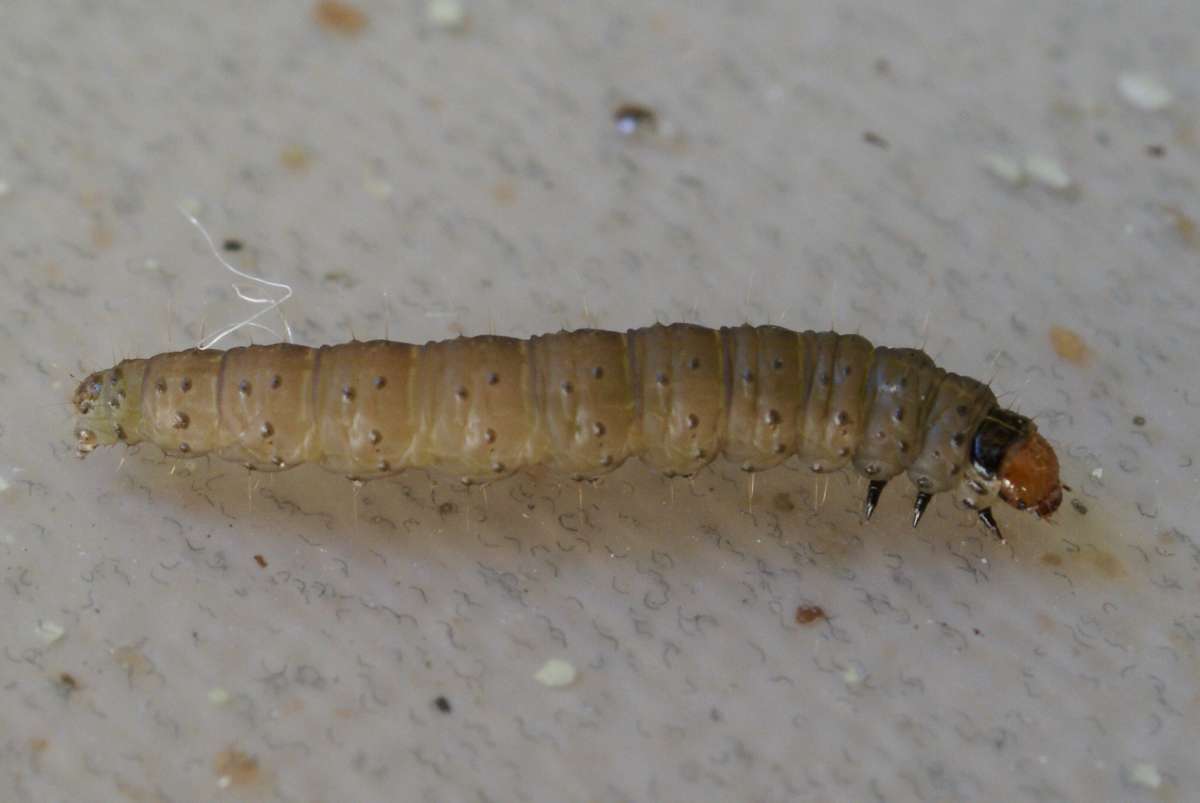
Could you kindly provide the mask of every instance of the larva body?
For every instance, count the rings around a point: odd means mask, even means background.
[[[766,470],[796,455],[816,473],[851,467],[871,481],[865,512],[869,516],[886,481],[906,471],[918,490],[914,525],[935,493],[952,491],[991,528],[990,495],[1049,516],[1061,500],[1056,455],[1028,419],[1000,408],[986,384],[939,369],[920,349],[875,347],[862,336],[748,325],[715,329],[676,323],[620,332],[583,330],[519,339],[480,335],[418,346],[383,340],[311,348],[286,344],[175,352],[126,361],[88,377],[76,391],[79,454],[108,443],[148,441],[181,458],[210,454],[257,469],[280,470],[311,461],[359,480],[429,467],[484,484],[541,463],[578,479],[598,478],[635,456],[668,475],[692,475],[721,453],[748,471]]]

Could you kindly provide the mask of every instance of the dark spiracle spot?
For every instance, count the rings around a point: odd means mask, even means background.
[[[611,455],[603,455],[600,459],[600,465],[606,467],[612,465],[613,459]]]
[[[380,431],[376,429],[371,429],[368,434],[368,439],[371,444],[376,445],[380,443],[382,437]]]
[[[239,392],[242,396],[246,396],[250,395],[252,386],[250,382],[246,379],[242,379],[238,385]]]
[[[893,412],[893,420],[898,423],[903,421],[904,417],[904,407],[897,407]]]
[[[840,410],[835,413],[834,420],[835,424],[839,426],[845,426],[849,421],[849,416],[846,410]]]
[[[764,420],[767,425],[773,427],[779,424],[781,419],[780,413],[774,409],[769,409],[764,417]]]
[[[594,436],[598,438],[604,436],[606,432],[606,426],[601,422],[593,422],[592,429]]]
[[[699,421],[698,417],[694,414],[689,414],[686,420],[686,424],[688,429],[695,429],[699,426]]]
[[[456,398],[460,401],[464,401],[468,396],[468,392],[466,388],[460,385],[455,391]]]
[[[692,370],[697,370],[700,368],[701,362],[698,357],[693,357],[689,362],[689,368]]]
[[[965,418],[968,414],[968,407],[961,404],[956,406],[955,411],[958,416]]]
[[[493,429],[489,428],[484,431],[484,441],[489,444],[496,442],[496,433]]]
[[[748,369],[743,372],[742,377],[743,380],[746,384],[750,384],[754,382],[755,378],[754,372]]]
[[[175,418],[172,426],[177,429],[186,429],[190,423],[190,419],[187,413],[181,411],[176,413]]]
[[[593,378],[599,380],[604,376],[604,370],[602,366],[595,366],[592,370],[592,374]]]
[[[272,376],[270,382],[270,386],[272,389],[276,389],[280,388],[282,383],[282,378],[278,373]]]
[[[155,383],[155,388],[156,392],[160,394],[166,392],[167,388],[167,384],[164,379],[159,378]]]
[[[952,445],[956,447],[961,447],[965,442],[965,433],[961,432],[957,432],[952,436],[951,441]]]
[[[561,383],[561,389],[564,395],[570,395],[573,391],[573,385],[570,381],[565,381]]]
[[[274,428],[270,422],[264,421],[260,427],[260,434],[262,438],[268,438],[272,436],[274,432]]]
[[[343,401],[350,401],[354,399],[355,395],[355,389],[349,385],[344,385],[341,392]]]
[[[496,385],[500,380],[498,373],[494,372],[489,372],[486,376],[486,380],[488,385]]]
[[[184,377],[181,381],[180,387],[183,392],[188,392],[192,387],[192,382],[190,378]]]
[[[777,371],[782,370],[784,366],[784,362],[782,358],[776,357],[773,361],[773,368]]]
[[[385,387],[387,383],[386,377],[382,376],[376,376],[373,381],[373,386],[377,389],[381,389]]]
[[[185,442],[181,442],[178,446],[178,451],[185,454],[190,452],[191,448],[189,444]]]
[[[656,373],[656,383],[661,386],[666,386],[669,382],[669,378],[665,373],[660,371]]]

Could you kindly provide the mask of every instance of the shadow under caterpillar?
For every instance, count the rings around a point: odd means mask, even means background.
[[[796,455],[818,474],[850,467],[870,480],[863,513],[869,519],[887,482],[905,471],[917,489],[912,522],[916,527],[934,494],[954,490],[957,503],[972,510],[993,535],[1001,535],[988,501],[993,497],[1043,518],[1052,514],[1063,500],[1057,456],[1029,418],[1000,407],[987,384],[940,369],[921,349],[875,347],[862,336],[747,325],[717,329],[674,323],[620,332],[586,329],[521,339],[483,335],[417,345],[381,340],[312,348],[288,344],[162,353],[146,359],[130,359],[86,377],[75,392],[77,454],[82,458],[102,444],[149,442],[178,457],[215,456],[261,470],[281,470],[311,461],[360,481],[396,474],[408,468],[431,468],[461,476],[465,483],[490,483],[533,465],[546,465],[579,480],[597,478],[635,456],[669,476],[690,476],[721,454],[749,473],[769,469]]]

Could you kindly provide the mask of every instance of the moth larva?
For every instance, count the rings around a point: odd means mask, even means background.
[[[1000,407],[985,383],[939,369],[920,349],[875,347],[862,336],[748,325],[715,329],[677,323],[619,332],[596,330],[565,331],[524,340],[494,336],[465,337],[418,346],[389,341],[357,342],[314,348],[286,344],[164,353],[145,359],[130,359],[87,377],[75,392],[77,449],[81,458],[100,445],[149,441],[173,456],[196,457],[210,453],[257,470],[282,470],[308,461],[364,481],[426,466],[456,474],[468,483],[488,483],[541,463],[578,479],[596,478],[636,456],[669,476],[694,474],[721,453],[749,472],[766,470],[796,455],[818,474],[850,467],[870,480],[863,512],[869,520],[886,482],[905,471],[917,488],[912,525],[917,526],[933,494],[950,491],[994,534],[1000,535],[988,501],[994,496],[1019,509],[1049,517],[1063,499],[1057,456],[1030,419]]]

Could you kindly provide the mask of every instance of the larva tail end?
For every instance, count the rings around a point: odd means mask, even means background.
[[[140,389],[144,360],[127,360],[112,368],[92,373],[78,385],[71,400],[78,416],[75,427],[76,455],[83,459],[98,447],[121,442],[133,443],[140,439],[136,437],[138,419],[140,415]]]
[[[1008,504],[1020,510],[1030,510],[1040,517],[1045,518],[1053,514],[1061,504],[1063,495],[1059,474],[1059,463],[1053,448],[1043,436],[1032,430],[1027,437],[1011,446],[1007,451],[999,471],[1000,488],[999,495]]]

